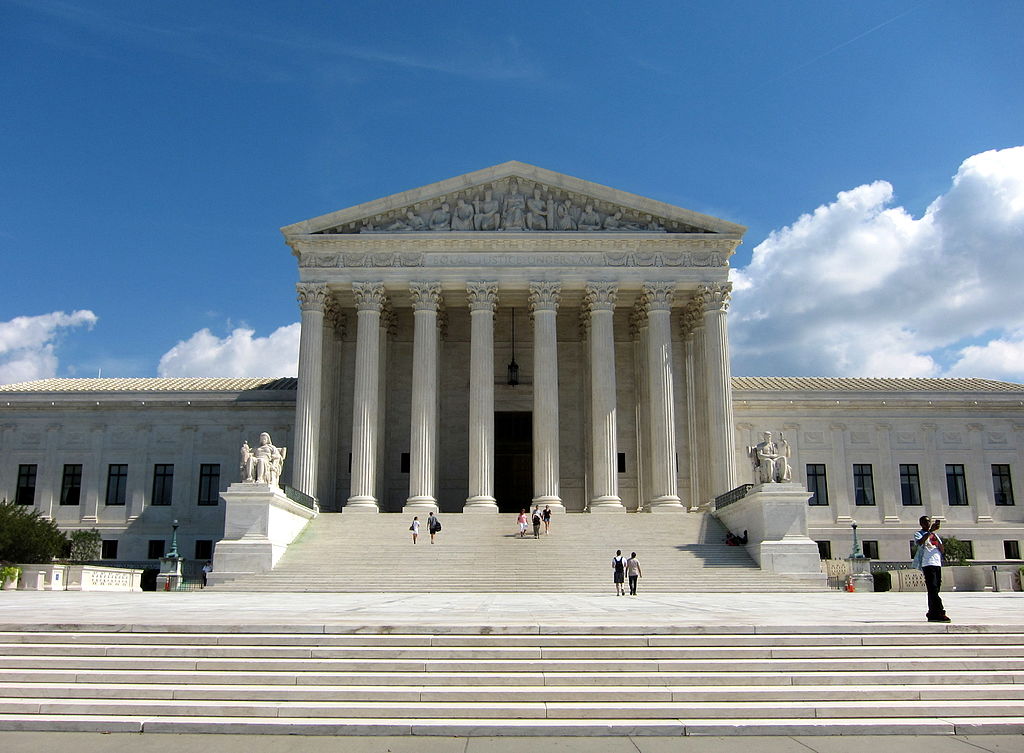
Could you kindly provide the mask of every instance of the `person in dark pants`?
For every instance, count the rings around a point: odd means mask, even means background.
[[[625,596],[624,584],[625,580],[625,568],[626,558],[622,557],[621,550],[616,550],[616,553],[612,560],[613,582],[618,596]]]
[[[940,595],[942,557],[944,550],[942,542],[936,533],[940,525],[940,521],[931,521],[928,516],[922,516],[919,520],[921,528],[913,537],[917,546],[913,563],[922,571],[927,591],[928,605],[927,619],[931,622],[951,622],[950,618],[946,615]]]
[[[636,552],[632,552],[631,556],[626,562],[626,572],[628,580],[630,595],[637,596],[637,588],[638,578],[642,577],[642,573]]]

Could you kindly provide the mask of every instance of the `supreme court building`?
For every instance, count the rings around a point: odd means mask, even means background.
[[[921,514],[938,515],[984,559],[1019,559],[1024,519],[1013,492],[1024,471],[1024,385],[978,379],[843,379],[732,377],[728,356],[729,262],[745,227],[519,162],[510,162],[283,227],[284,238],[297,260],[301,334],[298,379],[57,379],[0,386],[0,496],[36,507],[63,527],[100,529],[109,558],[138,559],[179,519],[185,551],[201,559],[224,531],[222,491],[238,479],[238,447],[266,430],[288,453],[282,481],[317,499],[323,513],[510,512],[535,504],[570,513],[673,512],[704,509],[718,496],[755,479],[748,452],[765,429],[784,435],[791,448],[792,478],[812,492],[807,518],[810,537],[841,556],[854,518],[876,558],[905,560],[907,534]]]

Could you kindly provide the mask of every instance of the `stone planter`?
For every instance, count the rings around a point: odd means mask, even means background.
[[[18,578],[16,577],[14,578],[9,578],[3,581],[3,583],[0,587],[3,590],[16,590],[18,583]]]

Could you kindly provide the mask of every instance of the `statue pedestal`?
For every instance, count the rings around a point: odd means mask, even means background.
[[[235,483],[220,495],[225,503],[225,537],[216,544],[212,571],[208,577],[208,585],[215,585],[244,575],[269,571],[274,567],[289,545],[318,513],[289,499],[279,487],[256,483]]]
[[[160,558],[160,571],[157,577],[156,585],[157,591],[173,591],[178,589],[181,583],[182,577],[182,570],[181,565],[183,558],[173,555]]]
[[[811,494],[799,483],[765,483],[752,488],[746,496],[715,512],[716,517],[734,534],[741,535],[746,530],[748,537],[747,550],[764,571],[824,583],[825,577],[821,570],[819,552],[816,544],[807,535],[806,507]]]

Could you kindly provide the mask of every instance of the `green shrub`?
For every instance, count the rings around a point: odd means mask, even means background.
[[[944,564],[948,566],[959,566],[968,565],[967,561],[970,555],[970,550],[969,545],[952,536],[942,536]]]
[[[55,557],[60,555],[67,543],[67,539],[54,522],[43,518],[35,508],[16,504],[3,500],[0,504],[0,563],[48,563]]]
[[[1,586],[12,580],[16,582],[20,578],[21,572],[21,568],[12,565],[8,566],[0,567],[0,586]]]
[[[89,562],[100,558],[102,537],[97,529],[78,530],[71,533],[68,537],[70,541],[70,549],[69,560],[79,562]]]
[[[877,592],[891,591],[891,573],[887,571],[872,572],[874,591]]]

